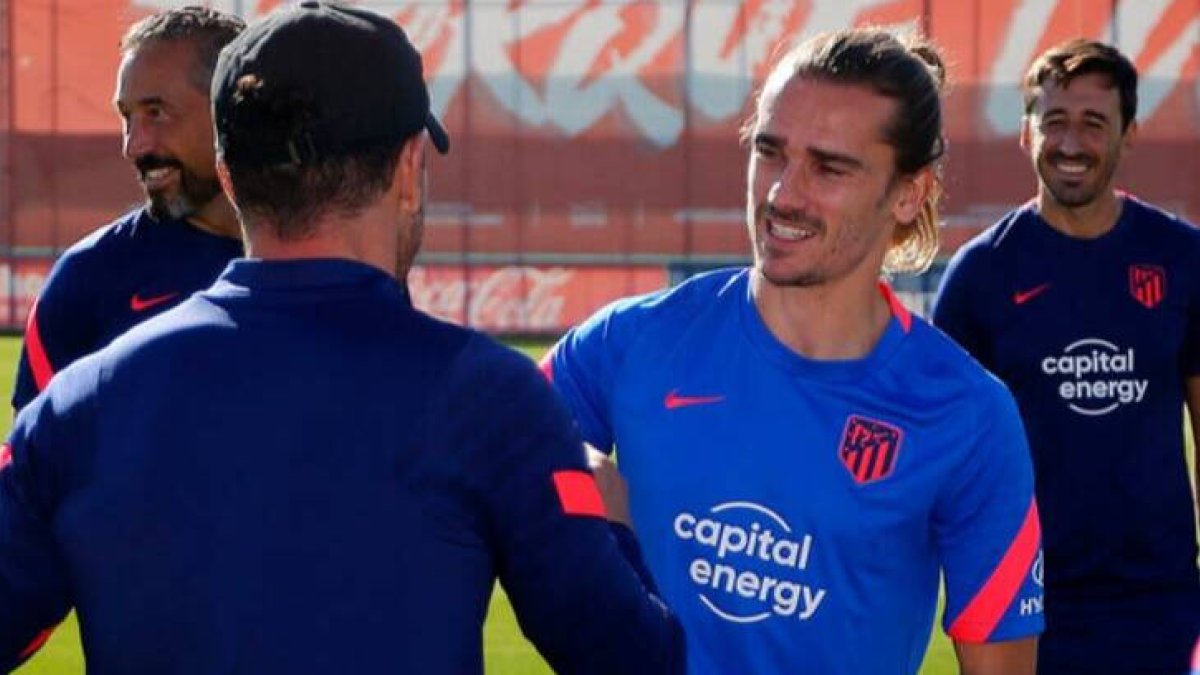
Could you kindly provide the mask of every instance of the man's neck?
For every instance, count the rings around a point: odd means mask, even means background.
[[[1068,236],[1081,239],[1094,239],[1102,236],[1113,229],[1121,215],[1124,199],[1114,191],[1108,189],[1101,196],[1089,203],[1075,207],[1068,207],[1060,204],[1043,188],[1037,197],[1037,207],[1040,215],[1052,228]]]
[[[236,212],[224,195],[218,195],[194,214],[187,218],[187,222],[193,226],[203,231],[214,235],[237,239],[241,238],[242,234]]]
[[[756,306],[764,322],[773,335],[793,351],[809,359],[827,361],[861,359],[872,351],[884,332],[890,317],[890,307],[880,293],[875,279],[848,279],[806,287],[782,287],[771,284],[756,272],[752,272],[753,294]]]
[[[389,274],[395,275],[397,241],[395,229],[381,226],[385,220],[374,217],[378,215],[375,211],[369,210],[359,216],[348,218],[326,216],[314,223],[309,234],[299,239],[279,239],[271,223],[263,222],[255,223],[247,227],[246,256],[266,260],[293,260],[327,258],[353,260],[376,267]]]

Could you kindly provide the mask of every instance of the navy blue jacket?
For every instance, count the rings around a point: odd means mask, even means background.
[[[18,416],[6,468],[0,470],[0,670],[13,666],[35,634],[77,608],[89,673],[123,675],[178,673],[482,673],[482,624],[497,578],[508,593],[522,629],[558,673],[681,673],[682,635],[673,615],[657,600],[627,530],[614,540],[575,430],[562,406],[530,360],[480,334],[433,319],[413,309],[402,286],[373,267],[347,261],[235,261],[212,288],[136,328],[64,371]]]

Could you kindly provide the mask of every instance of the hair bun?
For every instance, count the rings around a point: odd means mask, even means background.
[[[925,63],[939,90],[945,87],[947,79],[945,62],[939,50],[932,42],[919,38],[915,38],[912,43],[908,45],[910,52],[916,55]]]

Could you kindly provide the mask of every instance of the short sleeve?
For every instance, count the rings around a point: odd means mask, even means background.
[[[1007,390],[998,382],[990,379],[987,391],[975,397],[981,404],[974,428],[979,430],[957,473],[937,502],[934,525],[946,583],[946,608],[943,627],[953,640],[975,643],[1014,639],[1037,634],[1043,630],[1041,531],[1034,494],[1033,471],[1026,437],[1016,406]]]
[[[609,451],[613,447],[614,435],[609,406],[617,373],[626,342],[619,327],[618,305],[614,305],[602,310],[585,322],[569,331],[546,355],[541,364],[542,370],[562,398],[575,421],[584,440],[603,451]]]

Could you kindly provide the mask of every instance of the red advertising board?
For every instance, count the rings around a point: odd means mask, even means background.
[[[544,333],[561,332],[585,319],[598,307],[616,298],[650,292],[667,286],[667,275],[662,267],[501,266],[497,267],[435,266],[415,266],[408,279],[409,292],[415,306],[441,318],[495,332]]]

